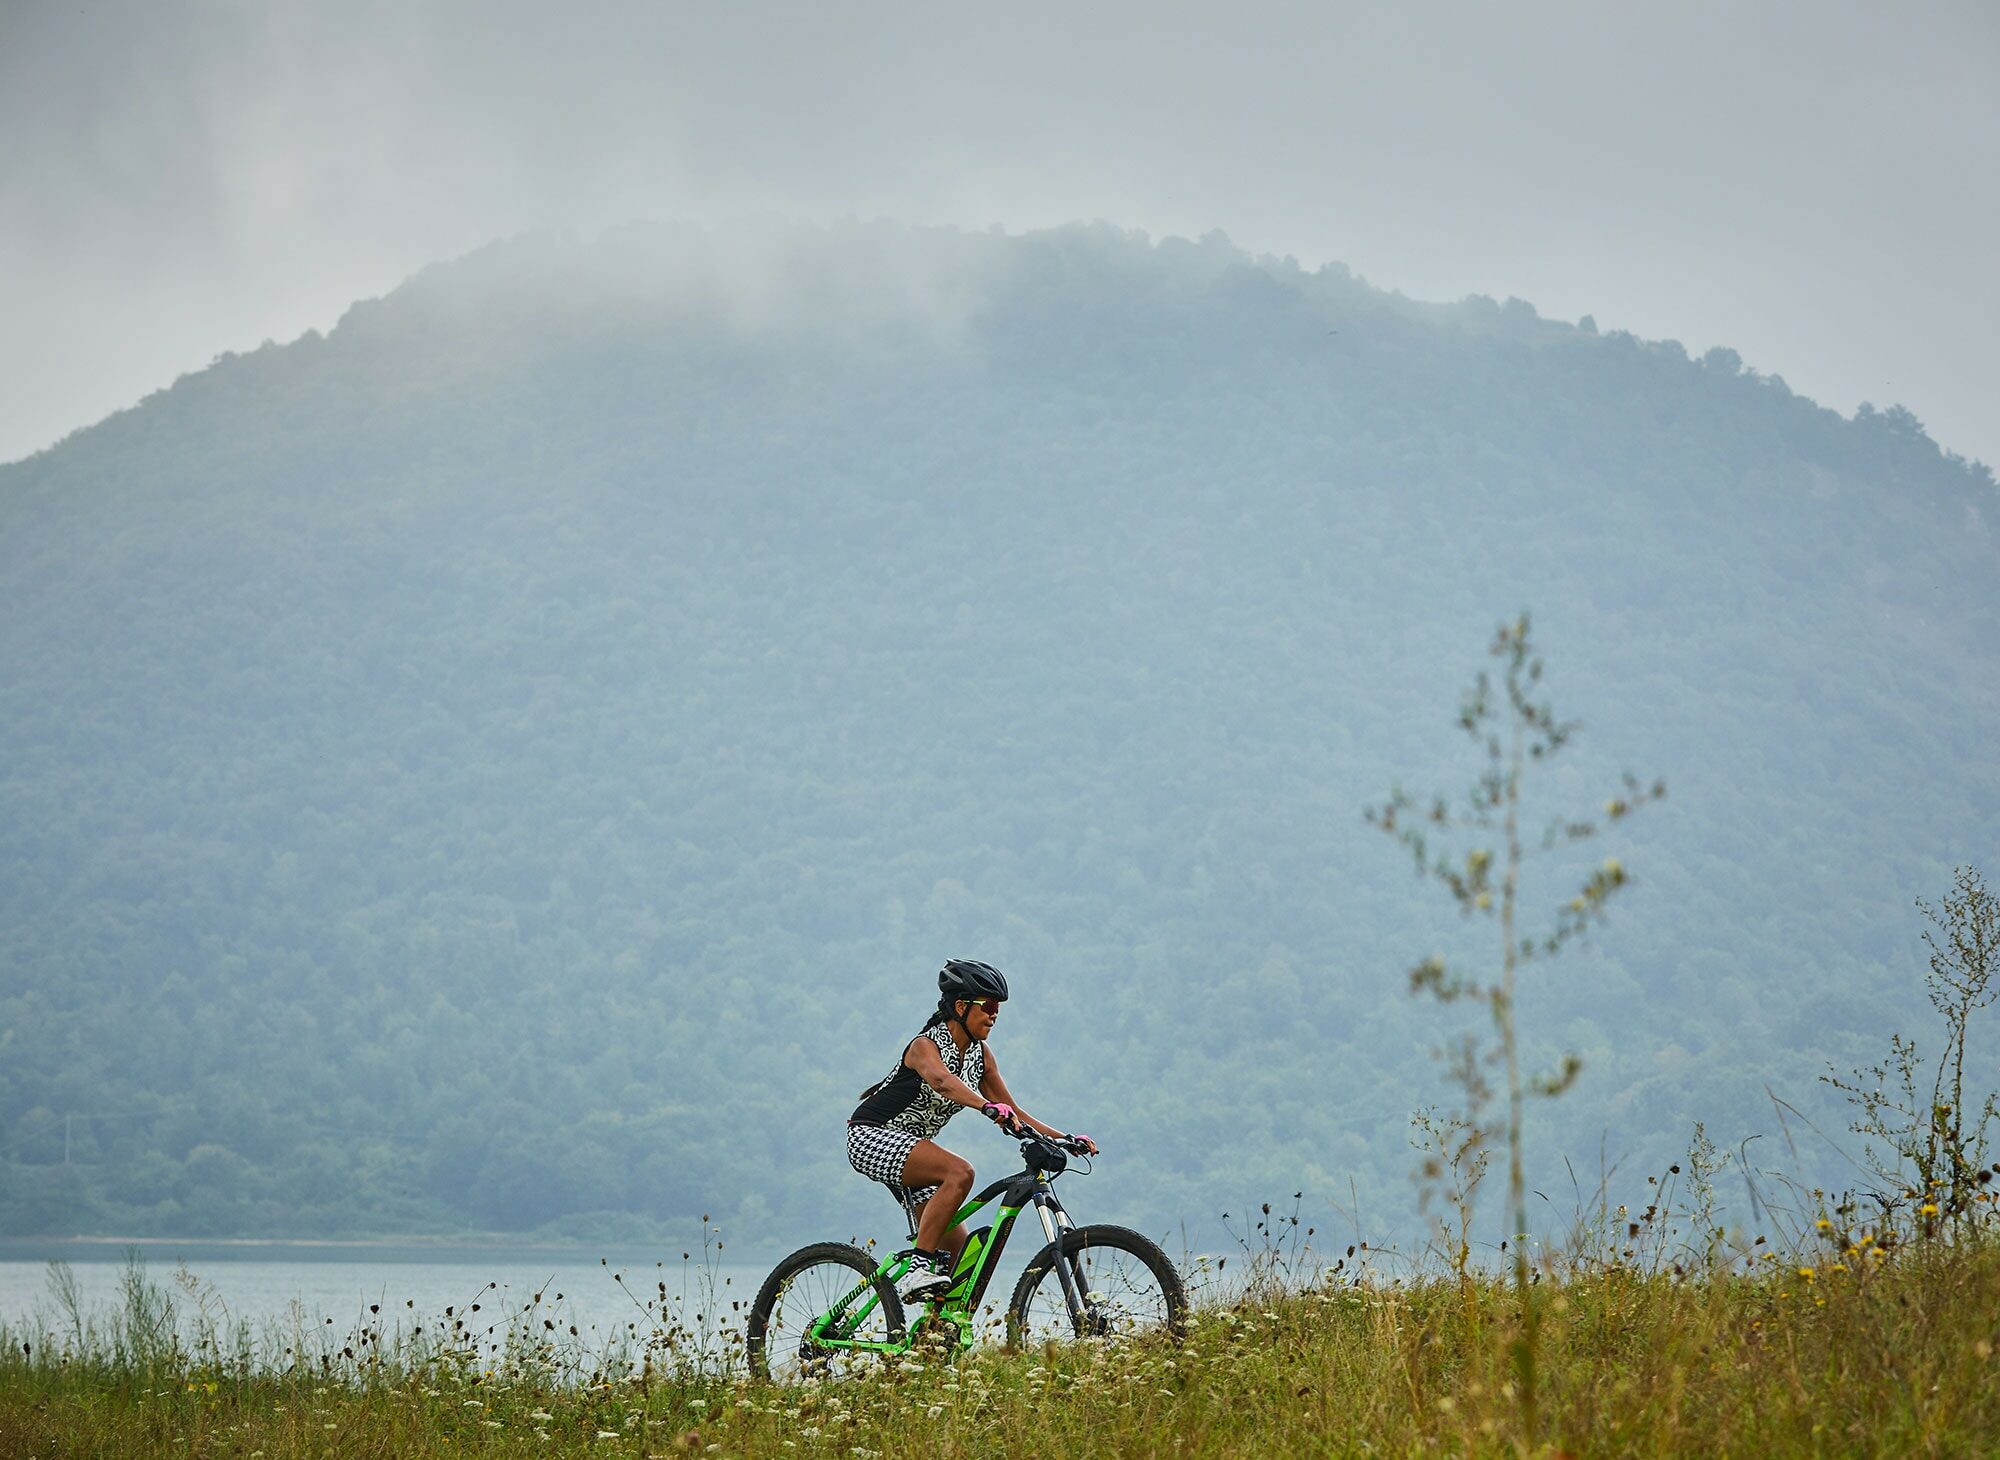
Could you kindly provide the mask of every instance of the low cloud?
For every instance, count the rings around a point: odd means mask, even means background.
[[[1128,4],[974,12],[913,5],[389,4],[207,6],[29,1],[0,20],[0,314],[0,460],[28,452],[227,350],[331,325],[351,300],[385,292],[423,265],[529,229],[607,230],[628,219],[873,218],[1020,229],[1090,218],[1193,236],[1220,227],[1250,248],[1347,263],[1415,296],[1522,295],[1548,313],[1680,339],[1695,352],[1723,343],[1828,404],[1908,402],[1949,447],[2000,458],[1987,404],[2000,384],[2000,282],[1985,261],[2000,209],[1982,177],[2000,144],[2000,26],[1987,6],[1935,3],[1921,16],[1793,3],[1754,10],[1708,2],[1648,15],[1547,0],[1523,8]]]

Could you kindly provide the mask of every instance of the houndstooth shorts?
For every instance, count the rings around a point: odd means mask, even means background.
[[[936,1184],[918,1188],[907,1187],[901,1183],[903,1169],[911,1150],[923,1139],[913,1133],[886,1127],[850,1124],[847,1129],[847,1147],[850,1164],[859,1174],[888,1186],[907,1210],[919,1207],[939,1190]]]

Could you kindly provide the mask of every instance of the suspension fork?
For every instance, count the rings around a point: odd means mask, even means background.
[[[1056,1253],[1055,1267],[1074,1331],[1079,1337],[1084,1336],[1089,1316],[1085,1283],[1080,1261],[1075,1254],[1065,1252],[1059,1239],[1073,1227],[1069,1217],[1055,1196],[1045,1188],[1034,1193],[1033,1201],[1038,1218]]]

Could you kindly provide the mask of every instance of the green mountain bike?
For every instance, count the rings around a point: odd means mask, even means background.
[[[1029,1134],[1020,1140],[1024,1170],[981,1189],[955,1214],[954,1225],[968,1222],[997,1202],[997,1220],[972,1232],[954,1270],[954,1283],[940,1298],[924,1301],[914,1322],[909,1321],[895,1287],[911,1266],[914,1248],[881,1259],[849,1243],[819,1243],[804,1247],[778,1263],[754,1299],[745,1334],[749,1369],[755,1377],[788,1381],[812,1375],[834,1376],[934,1343],[959,1353],[975,1342],[974,1320],[1018,1216],[1032,1208],[1048,1242],[1022,1272],[1005,1313],[1007,1343],[1017,1348],[1065,1338],[1113,1342],[1154,1333],[1178,1340],[1185,1332],[1187,1302],[1180,1276],[1157,1244],[1136,1231],[1110,1225],[1075,1226],[1052,1187],[1073,1154],[1085,1154],[1081,1144]],[[916,1216],[906,1207],[914,1243]]]

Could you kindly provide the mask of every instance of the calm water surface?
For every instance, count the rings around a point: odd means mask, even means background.
[[[747,1310],[770,1263],[703,1265],[671,1253],[600,1252],[577,1249],[263,1245],[148,1242],[136,1245],[149,1279],[175,1296],[184,1332],[190,1327],[199,1301],[175,1278],[179,1268],[195,1279],[213,1314],[246,1321],[260,1338],[289,1333],[298,1324],[342,1332],[387,1319],[393,1327],[436,1322],[449,1306],[478,1328],[501,1325],[539,1292],[548,1306],[561,1294],[559,1322],[608,1339],[636,1322],[644,1333],[650,1322],[613,1278],[619,1274],[632,1293],[659,1303],[659,1283],[690,1317],[713,1307],[728,1322]],[[59,1306],[49,1282],[49,1262],[62,1261],[72,1270],[87,1315],[102,1320],[117,1308],[129,1248],[96,1243],[0,1242],[0,1321],[13,1331],[48,1331],[58,1324]],[[709,1303],[709,1282],[720,1301]]]

